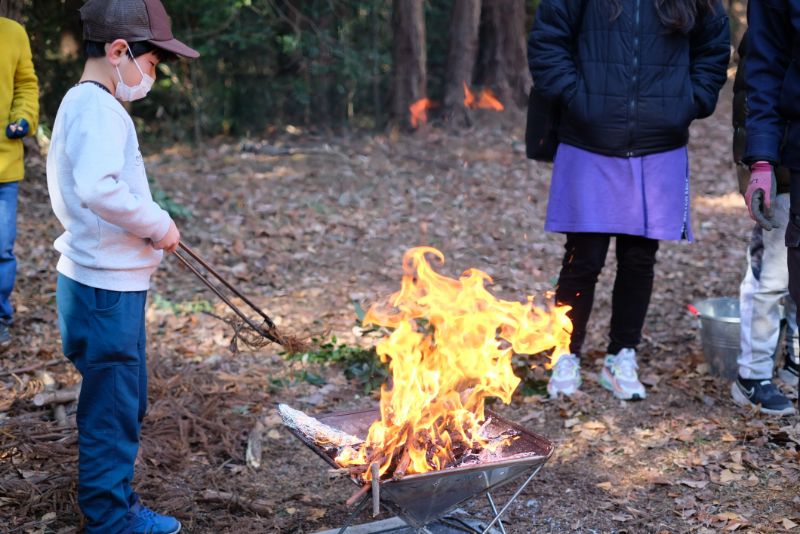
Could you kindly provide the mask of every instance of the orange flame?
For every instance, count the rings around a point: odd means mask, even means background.
[[[410,120],[412,127],[416,128],[421,124],[425,124],[428,119],[427,111],[437,106],[434,102],[427,98],[423,98],[418,100],[409,106],[410,114]]]
[[[464,107],[472,109],[490,109],[496,111],[504,111],[504,106],[497,98],[495,94],[490,89],[486,88],[482,89],[476,101],[474,93],[469,88],[465,82],[463,82],[464,92],[465,96],[464,101]]]
[[[540,308],[533,305],[533,298],[529,297],[526,303],[498,300],[484,286],[493,281],[487,273],[470,268],[456,280],[436,273],[425,258],[428,253],[444,263],[444,255],[432,247],[419,247],[408,250],[403,259],[404,274],[400,290],[385,303],[373,305],[366,314],[364,323],[389,328],[393,331],[379,342],[377,351],[383,361],[388,361],[392,375],[391,387],[382,387],[380,407],[381,419],[372,424],[366,442],[358,448],[346,447],[335,460],[342,466],[365,465],[369,462],[381,461],[380,473],[385,475],[392,466],[394,453],[402,447],[410,457],[406,474],[442,469],[454,463],[454,445],[475,449],[488,447],[488,441],[480,435],[480,426],[484,419],[484,402],[487,397],[497,397],[509,404],[520,379],[513,374],[512,354],[534,354],[554,348],[554,355],[567,354],[572,326],[566,315],[567,307]],[[365,481],[371,478],[368,470],[364,475]]]
[[[464,108],[472,108],[475,104],[475,96],[469,88],[465,81],[463,83],[464,93],[465,97],[464,98]]]

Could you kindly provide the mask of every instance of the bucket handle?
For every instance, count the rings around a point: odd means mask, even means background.
[[[700,318],[700,314],[699,310],[692,304],[691,303],[687,304],[687,310],[692,314],[698,319],[698,328],[702,329],[702,321]]]

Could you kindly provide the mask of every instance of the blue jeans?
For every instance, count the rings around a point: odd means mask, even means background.
[[[77,368],[83,379],[77,414],[79,438],[79,465],[78,502],[86,519],[85,534],[113,534],[121,532],[127,525],[126,515],[130,506],[132,495],[131,483],[139,444],[139,435],[147,404],[146,338],[144,316],[147,291],[119,292],[90,287],[59,274],[57,285],[57,307],[64,354]]]
[[[16,221],[18,186],[18,181],[8,183],[0,183],[0,323],[10,325],[13,317],[13,310],[10,300],[10,296],[14,286],[16,271],[16,259],[13,252],[14,243],[16,235]]]

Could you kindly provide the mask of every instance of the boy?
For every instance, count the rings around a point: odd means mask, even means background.
[[[790,175],[789,217],[784,241],[787,247],[788,279],[789,292],[795,303],[800,302],[800,119],[800,64],[797,60],[800,34],[800,0],[762,0],[748,3],[748,50],[746,83],[748,111],[746,120],[747,140],[744,162],[750,166],[751,174],[745,198],[751,217],[767,231],[781,227],[775,215],[777,188],[775,169],[779,163],[788,168]],[[747,384],[749,397],[755,398],[776,388],[768,379]],[[795,412],[794,408],[786,407],[780,414],[785,415]]]
[[[24,175],[22,137],[35,135],[38,119],[38,84],[33,65],[28,37],[23,27],[16,22],[0,16],[0,116],[3,120],[0,125],[0,167],[0,353],[9,347],[11,340],[9,329],[14,315],[10,297],[14,286],[16,271],[16,261],[13,250],[16,233],[16,219],[18,186]]]
[[[88,0],[80,10],[87,58],[81,81],[66,94],[57,113],[47,163],[48,186],[53,210],[66,231],[54,243],[61,255],[58,264],[57,303],[64,355],[77,367],[83,379],[77,417],[79,436],[79,468],[78,501],[86,520],[86,534],[174,534],[182,527],[175,518],[159,515],[143,506],[131,488],[140,430],[147,403],[146,344],[144,313],[150,276],[161,260],[164,251],[174,252],[181,236],[170,216],[152,200],[133,122],[120,103],[144,98],[155,80],[157,63],[178,56],[194,58],[200,54],[172,37],[169,18],[160,0]]]
[[[792,402],[772,382],[775,354],[786,351],[785,362],[778,375],[792,385],[797,382],[798,356],[795,344],[798,335],[794,302],[788,295],[787,249],[784,242],[784,235],[789,222],[789,205],[790,171],[781,165],[776,169],[776,196],[771,205],[774,218],[778,225],[777,231],[766,232],[759,224],[755,224],[747,252],[747,270],[740,287],[741,351],[738,357],[738,376],[731,386],[731,394],[735,403],[744,406],[755,406],[763,413],[771,415],[783,415],[793,413]],[[733,116],[734,135],[733,150],[740,192],[746,194],[750,178],[750,169],[743,161],[747,138],[745,124],[747,113],[746,69],[748,37],[745,33],[739,47],[739,63],[734,83]],[[782,320],[786,322],[786,346],[778,346]],[[781,301],[785,307],[781,313]]]

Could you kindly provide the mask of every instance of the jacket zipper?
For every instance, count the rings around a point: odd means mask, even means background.
[[[631,96],[629,104],[629,139],[627,157],[633,157],[634,153],[632,149],[634,141],[633,137],[635,129],[635,125],[637,109],[636,101],[638,93],[638,88],[640,53],[640,6],[641,0],[635,0],[634,27],[633,51],[634,55],[633,60]]]
[[[688,221],[689,215],[690,193],[690,171],[688,155],[688,146],[686,149],[686,167],[685,172],[683,218],[682,224],[681,239],[688,239]]]

